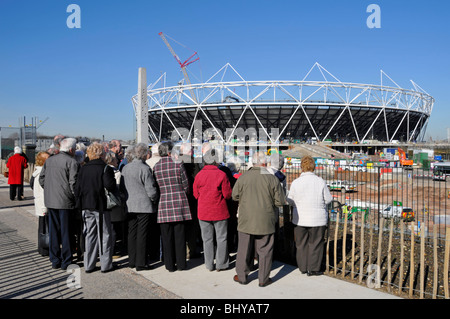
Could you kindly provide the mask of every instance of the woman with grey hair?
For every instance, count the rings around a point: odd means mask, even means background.
[[[147,255],[148,234],[149,224],[151,219],[150,214],[156,213],[156,207],[158,199],[158,195],[157,186],[150,167],[144,162],[147,158],[148,150],[147,144],[140,143],[127,150],[127,156],[131,161],[123,168],[122,173],[127,198],[126,202],[128,209],[128,243],[129,265],[130,269],[136,267],[136,271],[147,270],[151,268],[148,264]]]
[[[170,272],[186,269],[186,249],[185,226],[185,221],[192,220],[188,199],[186,194],[189,190],[189,182],[183,162],[177,162],[172,159],[171,154],[174,143],[166,142],[159,145],[159,153],[161,158],[154,168],[155,177],[160,189],[161,195],[158,207],[157,221],[160,225],[165,267]]]

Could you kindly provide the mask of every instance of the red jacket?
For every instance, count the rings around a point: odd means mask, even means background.
[[[196,199],[198,199],[198,216],[199,220],[210,221],[216,221],[228,219],[230,217],[227,206],[226,200],[231,199],[232,191],[227,175],[216,166],[212,165],[205,165],[201,171],[195,177],[193,188],[193,194]]]
[[[24,174],[24,168],[28,168],[27,161],[23,156],[19,154],[15,154],[9,158],[8,163],[7,161],[7,166],[9,170],[8,184],[23,184]]]

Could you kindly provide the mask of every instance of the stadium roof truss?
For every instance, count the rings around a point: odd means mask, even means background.
[[[173,133],[182,140],[191,140],[194,135],[194,122],[200,121],[210,128],[211,134],[221,141],[228,144],[234,137],[236,129],[240,127],[246,130],[251,127],[263,132],[265,138],[273,144],[287,137],[297,138],[314,137],[320,140],[341,138],[362,142],[369,139],[375,139],[384,141],[403,140],[409,142],[423,139],[428,121],[431,115],[435,99],[412,80],[413,90],[403,89],[381,70],[381,84],[377,85],[342,82],[316,62],[301,81],[247,81],[228,63],[204,83],[166,87],[166,74],[161,75],[159,79],[148,86],[147,95],[148,99],[149,135],[151,141],[159,141],[170,138]],[[312,72],[318,73],[321,78],[317,81],[310,80]],[[135,111],[138,103],[138,95],[131,98]],[[234,81],[225,81],[225,76],[230,74],[234,77]],[[277,134],[272,134],[275,127]],[[196,96],[196,101],[191,97]]]

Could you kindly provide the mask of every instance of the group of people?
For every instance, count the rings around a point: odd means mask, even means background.
[[[103,144],[95,142],[84,148],[73,137],[59,140],[51,151],[38,153],[36,157],[34,192],[36,213],[39,217],[39,233],[44,233],[47,226],[49,235],[48,254],[53,268],[66,269],[72,262],[74,247],[82,251],[85,272],[94,272],[99,258],[102,273],[114,270],[113,255],[118,234],[126,239],[129,266],[139,271],[151,269],[151,258],[161,259],[169,272],[187,269],[187,259],[198,257],[203,249],[205,267],[210,271],[222,271],[230,268],[229,252],[233,247],[237,249],[234,281],[247,285],[247,278],[257,259],[259,286],[264,287],[272,283],[270,276],[274,246],[274,237],[278,220],[278,207],[292,205],[298,268],[308,275],[321,275],[325,231],[328,223],[327,205],[332,199],[325,182],[314,173],[315,160],[308,156],[302,158],[300,177],[293,181],[288,193],[286,191],[286,176],[281,172],[284,162],[282,157],[267,156],[263,151],[255,152],[252,157],[252,167],[240,173],[238,160],[223,164],[221,151],[204,144],[201,162],[194,159],[193,148],[188,144],[175,151],[173,142],[158,143],[149,148],[144,142],[129,146],[124,153],[119,141],[115,140]],[[77,210],[81,214],[79,232],[73,230],[74,214]],[[45,250],[38,247],[40,253],[45,255]]]

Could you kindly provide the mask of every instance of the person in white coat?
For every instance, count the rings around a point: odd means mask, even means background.
[[[44,203],[44,191],[39,183],[39,179],[40,173],[44,164],[46,160],[50,155],[47,151],[43,151],[36,154],[35,165],[35,170],[31,176],[34,177],[33,189],[34,197],[35,213],[38,218],[38,251],[40,255],[45,256],[49,255],[48,247],[45,247],[44,242],[40,238],[44,234],[48,234],[48,221],[47,208]]]
[[[288,203],[294,207],[292,223],[296,225],[294,232],[295,241],[297,250],[296,257],[298,267],[301,272],[310,276],[320,275],[323,273],[321,269],[324,249],[324,237],[328,222],[328,218],[327,205],[333,200],[325,181],[314,173],[315,167],[315,163],[313,158],[309,156],[304,156],[301,161],[301,173],[300,177],[293,181],[288,196]]]

